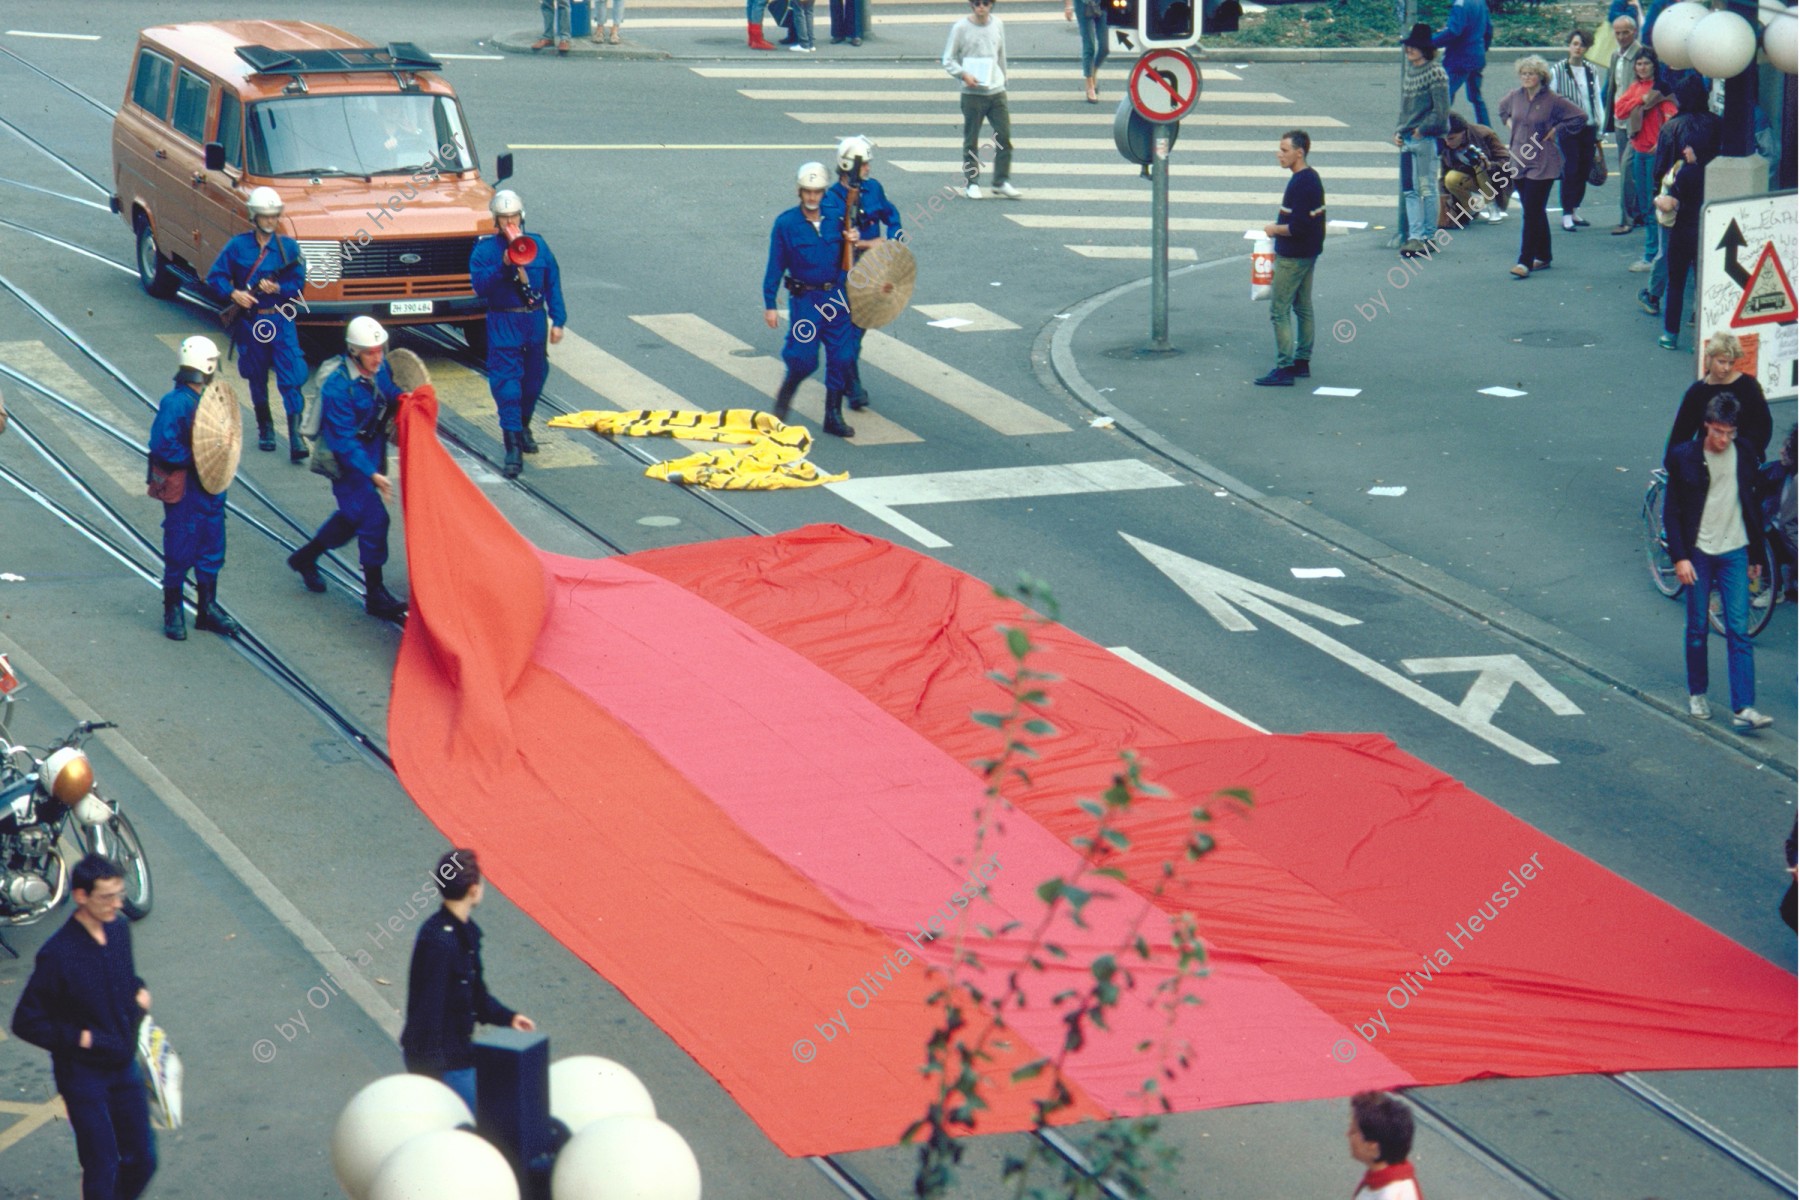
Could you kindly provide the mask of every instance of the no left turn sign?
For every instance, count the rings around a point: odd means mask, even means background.
[[[1184,50],[1165,48],[1147,51],[1134,66],[1129,79],[1129,93],[1135,110],[1147,120],[1159,123],[1177,122],[1193,107],[1201,92],[1201,71]]]

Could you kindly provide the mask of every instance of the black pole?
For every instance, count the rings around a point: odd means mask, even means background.
[[[1779,187],[1784,190],[1796,188],[1796,108],[1800,101],[1796,86],[1796,75],[1784,75],[1781,129],[1780,133],[1781,157],[1778,173]]]
[[[1745,70],[1725,82],[1722,122],[1722,155],[1732,157],[1748,156],[1757,153],[1754,134],[1754,113],[1758,100],[1758,65],[1754,56]],[[1743,18],[1760,37],[1761,28],[1756,3],[1741,0],[1730,0],[1728,10]]]

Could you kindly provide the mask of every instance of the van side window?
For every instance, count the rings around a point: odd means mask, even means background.
[[[197,142],[203,141],[210,91],[210,85],[206,79],[184,68],[179,72],[176,89],[173,124],[177,131]]]
[[[215,140],[223,145],[225,162],[228,167],[241,167],[242,121],[242,111],[241,102],[236,94],[228,90],[222,95],[217,132]]]
[[[158,119],[167,119],[168,114],[173,65],[169,60],[148,50],[142,50],[139,54],[132,97],[133,102]]]

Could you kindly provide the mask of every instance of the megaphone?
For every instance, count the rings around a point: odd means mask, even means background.
[[[529,266],[537,255],[537,242],[532,238],[522,234],[509,238],[506,250],[506,258],[509,264],[519,267]]]

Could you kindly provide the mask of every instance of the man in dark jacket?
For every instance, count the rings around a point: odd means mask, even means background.
[[[440,911],[427,919],[417,935],[409,973],[406,1022],[400,1039],[407,1071],[441,1079],[456,1091],[474,1112],[476,1101],[472,1035],[476,1023],[506,1026],[529,1033],[535,1029],[534,1021],[502,1004],[486,990],[480,953],[481,931],[472,919],[472,910],[484,897],[484,885],[474,851],[462,848],[443,855],[433,876],[444,900]]]
[[[51,1052],[54,1078],[66,1108],[82,1165],[82,1200],[134,1200],[145,1191],[157,1165],[144,1079],[137,1064],[138,1027],[152,1001],[144,982],[135,972],[128,921],[117,920],[126,890],[121,869],[105,857],[89,854],[73,867],[72,890],[76,912],[41,948],[14,1015],[12,1030],[20,1039]]]
[[[1745,731],[1767,727],[1773,721],[1754,709],[1755,686],[1752,642],[1747,633],[1748,581],[1758,575],[1764,554],[1760,507],[1756,494],[1756,457],[1746,448],[1741,453],[1736,442],[1740,407],[1735,396],[1720,394],[1707,403],[1704,438],[1672,446],[1665,461],[1669,476],[1663,516],[1668,549],[1678,579],[1686,586],[1687,615],[1685,641],[1690,715],[1698,720],[1711,719],[1708,698],[1708,607],[1713,587],[1719,589],[1727,632],[1729,688],[1734,727]]]
[[[1444,29],[1431,36],[1432,45],[1444,51],[1442,65],[1448,77],[1448,97],[1452,104],[1459,89],[1465,87],[1477,124],[1489,125],[1489,113],[1481,92],[1481,80],[1487,49],[1494,37],[1487,0],[1454,0]]]
[[[1708,89],[1700,79],[1690,75],[1674,84],[1678,113],[1668,121],[1659,134],[1652,180],[1658,188],[1672,169],[1676,172],[1668,194],[1655,196],[1654,208],[1675,214],[1673,226],[1665,228],[1664,253],[1653,274],[1649,296],[1661,295],[1664,332],[1658,339],[1663,348],[1678,350],[1687,281],[1697,262],[1702,211],[1705,204],[1706,165],[1719,155],[1721,144],[1721,122],[1708,109]]]
[[[1292,386],[1296,378],[1309,378],[1314,339],[1312,280],[1317,258],[1322,251],[1326,230],[1326,206],[1322,181],[1305,159],[1310,149],[1310,135],[1298,129],[1284,134],[1277,147],[1277,162],[1291,172],[1276,222],[1265,225],[1265,234],[1274,239],[1275,259],[1270,311],[1277,347],[1277,363],[1271,371],[1253,382],[1258,386]]]

